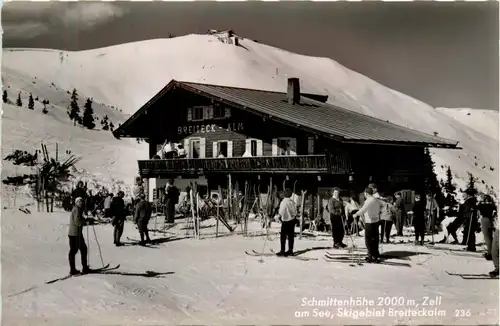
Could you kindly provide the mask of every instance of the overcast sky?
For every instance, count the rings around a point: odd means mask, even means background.
[[[167,37],[169,33],[176,35],[205,32],[209,29],[233,29],[239,35],[291,51],[308,55],[328,57],[385,85],[435,106],[456,107],[467,107],[498,110],[499,70],[499,22],[497,2],[406,2],[402,3],[380,2],[236,2],[101,2],[15,2],[4,3],[2,13],[3,47],[38,47],[74,50],[87,49],[146,39]]]

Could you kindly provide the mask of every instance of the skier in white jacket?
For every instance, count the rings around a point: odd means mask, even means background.
[[[285,197],[280,203],[278,215],[279,215],[279,220],[282,222],[280,238],[281,249],[277,256],[293,256],[293,250],[295,230],[295,226],[297,223],[296,217],[297,213],[296,203],[291,199],[292,193],[291,189],[286,188],[284,193]],[[288,240],[288,251],[285,251],[285,247],[287,238]]]

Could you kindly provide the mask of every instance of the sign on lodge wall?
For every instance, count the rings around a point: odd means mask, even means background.
[[[230,131],[239,132],[243,131],[244,127],[243,122],[231,122],[229,123],[225,123],[221,125],[213,124],[191,125],[182,126],[178,126],[177,130],[179,135],[186,135],[194,133],[208,133],[220,131]]]

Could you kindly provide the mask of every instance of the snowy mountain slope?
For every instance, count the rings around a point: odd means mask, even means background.
[[[59,158],[64,159],[67,149],[73,154],[84,157],[76,166],[80,172],[74,175],[90,182],[89,188],[92,188],[93,180],[112,189],[111,185],[120,181],[131,184],[133,180],[133,176],[137,174],[137,159],[147,153],[147,146],[138,144],[134,139],[118,140],[113,137],[110,131],[101,130],[100,119],[106,114],[116,127],[128,117],[124,114],[101,103],[93,103],[94,115],[97,119],[95,129],[91,130],[78,126],[74,126],[67,116],[67,107],[70,102],[70,94],[65,90],[51,84],[41,79],[31,77],[4,66],[2,73],[2,81],[10,101],[15,102],[20,90],[23,107],[10,104],[3,104],[2,125],[2,144],[1,153],[3,159],[15,149],[31,151],[41,148],[41,143],[46,144],[50,155],[55,156],[56,143],[58,144]],[[2,178],[13,175],[27,173],[28,168],[16,167],[9,162],[2,161]],[[29,93],[40,100],[35,101],[35,109],[31,111],[27,108]],[[86,97],[81,93],[79,102],[82,113]],[[41,101],[48,100],[47,114],[42,113],[43,106]],[[126,185],[124,191],[129,190]]]
[[[436,110],[445,114],[453,118],[461,123],[474,129],[475,130],[488,136],[494,136],[498,141],[499,131],[499,118],[498,111],[488,110],[484,110],[465,108],[442,108],[438,107]]]
[[[459,178],[457,184],[463,186],[468,171],[498,189],[498,134],[488,134],[457,120],[449,115],[413,98],[388,88],[327,58],[309,57],[292,53],[245,39],[240,40],[240,46],[222,43],[213,35],[190,35],[179,38],[150,40],[85,51],[74,52],[32,49],[4,49],[3,63],[6,67],[56,84],[66,89],[76,88],[102,102],[111,103],[126,112],[133,113],[172,79],[251,88],[285,91],[287,77],[297,77],[301,79],[301,87],[303,92],[329,94],[329,102],[411,128],[459,141],[463,151],[441,150],[432,150],[438,176],[443,177],[447,165],[451,165],[454,172]],[[45,62],[38,66],[33,62]]]

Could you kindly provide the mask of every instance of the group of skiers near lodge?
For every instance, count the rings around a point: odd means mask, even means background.
[[[372,182],[364,191],[365,200],[362,206],[357,203],[354,192],[346,202],[340,196],[340,189],[334,187],[326,209],[330,217],[333,242],[333,247],[339,249],[347,247],[343,242],[345,234],[355,234],[359,236],[359,230],[364,227],[364,236],[368,254],[365,261],[375,263],[380,262],[379,243],[384,243],[384,237],[389,244],[392,227],[395,222],[397,236],[403,236],[403,227],[408,216],[406,211],[405,204],[400,192],[395,193],[396,201],[390,196],[380,196],[376,185]],[[458,215],[447,227],[447,234],[439,243],[446,243],[450,235],[454,238],[452,244],[459,244],[456,232],[460,226],[464,225],[463,240],[461,244],[467,246],[466,251],[476,251],[476,242],[475,233],[479,231],[483,232],[487,250],[484,256],[486,260],[493,260],[495,269],[490,272],[490,276],[498,276],[499,270],[499,234],[497,218],[497,208],[491,196],[482,194],[479,204],[475,196],[466,195],[464,203],[460,205]],[[415,245],[423,245],[425,233],[437,234],[440,209],[436,200],[431,193],[427,193],[425,202],[420,194],[416,194],[411,210],[412,214],[412,222],[415,232]],[[284,198],[281,202],[275,219],[281,221],[280,251],[277,256],[284,256],[293,255],[294,233],[298,212],[296,203],[292,199],[292,192],[289,188],[284,190]],[[286,243],[288,239],[288,250],[286,250]]]
[[[359,234],[360,229],[364,229],[365,244],[368,252],[366,262],[380,262],[379,243],[384,243],[384,237],[389,244],[392,227],[395,225],[398,236],[402,236],[405,223],[408,216],[403,199],[400,192],[394,193],[395,201],[392,196],[380,196],[376,185],[372,183],[364,191],[365,202],[360,206],[352,192],[349,200],[343,200],[340,196],[340,189],[334,187],[326,209],[330,217],[333,246],[338,249],[347,247],[343,242],[345,234]],[[485,255],[486,260],[493,260],[495,269],[490,274],[494,276],[498,275],[499,267],[498,247],[499,239],[496,206],[490,195],[482,195],[479,204],[476,197],[468,195],[461,205],[457,217],[447,227],[447,234],[440,242],[445,244],[451,234],[454,245],[459,243],[456,232],[462,224],[464,228],[462,245],[466,245],[468,251],[476,251],[475,231],[482,230],[487,248]],[[95,219],[82,217],[87,210],[85,206],[85,189],[81,180],[73,193],[74,205],[71,213],[69,233],[68,232],[70,246],[69,259],[71,274],[80,273],[75,267],[75,254],[81,251],[83,272],[88,272],[87,257],[87,249],[82,231],[84,225],[93,223]],[[415,232],[415,244],[423,245],[426,232],[436,232],[440,209],[432,194],[427,193],[425,202],[420,194],[416,194],[411,210],[413,214],[412,222]],[[281,222],[280,249],[278,256],[293,255],[295,227],[298,223],[298,213],[297,204],[293,201],[291,188],[284,191],[284,197],[279,204],[275,218]],[[152,214],[152,207],[146,198],[141,178],[137,178],[133,191],[134,221],[139,231],[141,246],[151,241],[147,227]],[[105,216],[112,217],[114,245],[121,246],[120,239],[122,235],[127,214],[123,199],[124,193],[120,190],[116,196],[110,196],[109,204],[105,204]],[[170,179],[165,188],[165,208],[166,222],[174,223],[175,207],[179,198],[179,191]],[[288,239],[288,250],[285,249]],[[480,215],[480,224],[477,222]]]

